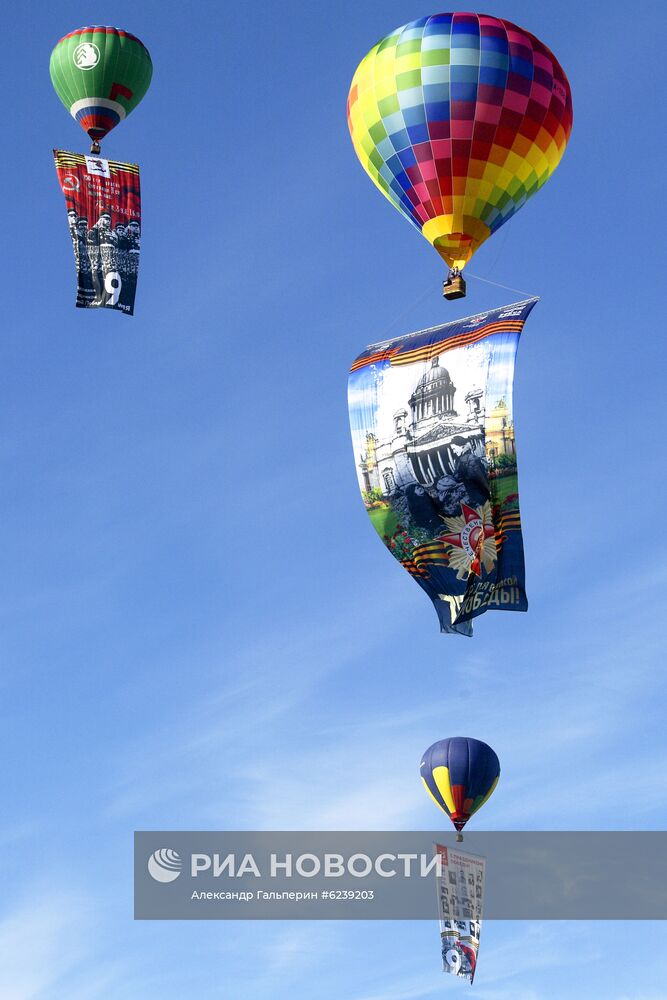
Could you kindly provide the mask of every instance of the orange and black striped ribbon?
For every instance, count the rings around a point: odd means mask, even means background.
[[[371,364],[389,360],[392,366],[399,366],[411,364],[421,361],[428,361],[441,354],[460,347],[471,345],[488,336],[501,333],[514,332],[520,333],[524,326],[524,320],[509,319],[492,322],[476,330],[472,330],[409,350],[403,351],[399,346],[391,347],[378,351],[371,355],[363,356],[357,359],[350,368],[351,373]]]

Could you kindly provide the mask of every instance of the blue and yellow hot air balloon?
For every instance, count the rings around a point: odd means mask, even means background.
[[[449,816],[459,834],[469,819],[489,799],[497,784],[500,773],[500,762],[495,752],[488,744],[476,739],[464,737],[453,737],[437,741],[425,751],[420,766],[421,777],[427,791],[436,804]]]

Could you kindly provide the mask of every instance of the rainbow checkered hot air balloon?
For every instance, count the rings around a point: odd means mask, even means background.
[[[477,739],[462,737],[454,737],[437,741],[425,751],[420,766],[421,777],[427,791],[436,804],[449,816],[457,831],[461,831],[469,819],[489,798],[497,785],[500,773],[500,762],[494,750],[487,744]]]
[[[99,152],[99,141],[135,108],[147,91],[152,75],[152,63],[148,50],[138,38],[127,32],[110,26],[90,26],[77,29],[60,40],[53,49],[50,61],[50,75],[56,93],[66,108],[93,140],[93,152]]]
[[[572,128],[572,104],[569,83],[555,56],[535,36],[506,20],[475,13],[445,13],[417,19],[392,32],[373,47],[356,70],[348,97],[348,122],[354,147],[364,169],[389,201],[420,231],[455,273],[462,269],[482,243],[502,226],[551,176],[562,156]]]

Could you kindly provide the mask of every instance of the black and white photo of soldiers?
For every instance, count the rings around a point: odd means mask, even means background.
[[[139,264],[141,231],[139,221],[135,216],[129,219],[124,233],[125,249],[125,270],[118,269],[122,280],[120,300],[121,305],[127,304],[131,308],[135,298]]]
[[[444,523],[438,507],[424,486],[417,484],[410,484],[404,488],[411,524],[426,530],[432,534],[437,534],[444,530]]]
[[[113,247],[113,242],[111,228],[111,213],[104,209],[100,214],[96,223],[89,229],[87,240],[92,273],[93,283],[95,290],[95,305],[103,305],[106,299],[105,284],[105,275],[111,271],[111,258]]]
[[[99,236],[100,258],[102,274],[102,280],[108,274],[115,270],[115,253],[116,237],[111,228],[111,217],[110,213],[103,213],[100,217],[99,224]]]
[[[115,226],[113,232],[114,240],[113,269],[122,275],[127,273],[128,247],[128,242],[126,234],[126,227],[123,223],[119,222]]]
[[[111,306],[132,313],[138,273],[140,248],[140,224],[138,218],[132,216],[127,222],[119,220],[113,225],[112,212],[106,208],[100,211],[96,223],[90,228],[87,216],[79,216],[71,202],[67,209],[69,227],[73,245],[78,282],[77,289],[77,305],[86,307],[95,306]]]
[[[452,474],[441,477],[435,484],[439,501],[447,513],[455,513],[460,511],[460,504],[464,503],[473,508],[477,508],[490,499],[490,488],[484,460],[473,449],[473,443],[465,437],[457,435],[450,441],[450,450],[454,460]]]
[[[450,443],[451,449],[455,456],[454,477],[465,486],[471,506],[478,506],[490,499],[490,488],[484,459],[474,453],[471,441],[461,436],[455,436]]]
[[[88,232],[88,219],[84,216],[79,216],[75,208],[70,206],[67,213],[74,254],[77,273],[77,305],[89,306],[92,302],[94,297],[94,291],[92,281],[92,273],[89,255],[87,238]]]

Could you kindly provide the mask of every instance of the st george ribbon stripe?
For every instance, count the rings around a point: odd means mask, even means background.
[[[411,364],[419,360],[428,360],[449,350],[475,343],[485,337],[496,333],[511,332],[521,333],[525,322],[521,320],[507,320],[488,324],[476,330],[452,336],[424,346],[403,352],[399,346],[388,348],[368,356],[357,359],[350,368],[350,371],[356,371],[370,364],[388,360],[393,365]]]

